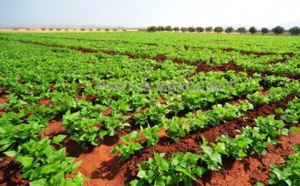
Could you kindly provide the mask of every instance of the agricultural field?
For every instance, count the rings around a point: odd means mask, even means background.
[[[118,186],[127,185],[137,186],[148,185],[187,185],[215,186],[284,185],[295,186],[300,184],[300,37],[284,36],[257,36],[214,34],[152,33],[138,32],[134,33],[119,32],[121,33],[0,33],[0,186],[25,185],[37,186],[52,185]]]

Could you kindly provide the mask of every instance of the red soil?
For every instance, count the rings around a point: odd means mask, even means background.
[[[134,54],[124,54],[127,56],[132,59],[137,59],[141,58],[141,56]]]
[[[286,160],[288,155],[295,152],[292,148],[291,144],[295,144],[300,145],[300,132],[296,132],[283,137],[279,137],[279,142],[275,145],[269,145],[267,148],[267,153],[260,156],[256,154],[250,156],[240,161],[236,161],[231,158],[223,158],[223,166],[220,172],[208,172],[203,175],[203,179],[198,179],[198,184],[196,185],[214,186],[218,185],[223,186],[239,186],[241,185],[246,186],[250,186],[258,182],[268,185],[267,181],[269,178],[269,171],[271,164],[281,165],[281,159]]]
[[[22,178],[21,174],[19,172],[21,169],[21,165],[18,163],[12,158],[8,157],[3,154],[1,154],[0,157],[4,159],[1,161],[0,162],[0,185],[3,186],[24,186],[28,185],[28,181]]]
[[[79,52],[84,53],[97,53],[98,51],[97,50],[87,49],[82,48],[70,47],[66,47],[73,50],[81,51]]]
[[[118,54],[114,51],[102,51],[102,52],[107,54],[110,55],[114,55]]]
[[[102,111],[102,115],[104,116],[108,116],[112,114],[113,110],[110,108],[105,109],[107,110]]]
[[[0,93],[0,104],[6,103],[10,100],[8,100],[8,95],[5,94],[1,95]]]
[[[190,48],[186,45],[184,45],[184,49],[187,50]]]
[[[93,152],[85,153],[81,154],[75,161],[82,161],[81,166],[76,170],[82,172],[86,176],[90,178],[84,185],[88,186],[113,185],[124,185],[123,177],[125,169],[122,162],[120,161],[120,157],[111,153],[111,150],[114,148],[117,141],[109,141],[109,144],[102,144],[91,151]]]
[[[163,98],[159,97],[161,98],[156,99],[156,102],[162,104],[166,103],[166,102]]]
[[[93,101],[98,97],[93,95],[83,94],[85,95],[72,95],[72,97],[77,99],[80,100],[82,99],[88,101]]]
[[[244,126],[251,125],[255,118],[260,115],[265,116],[272,114],[275,114],[275,109],[280,107],[284,109],[287,102],[291,100],[295,96],[291,95],[286,98],[282,101],[269,105],[265,105],[255,110],[248,111],[244,117],[234,119],[217,127],[213,127],[207,130],[195,132],[184,138],[176,142],[167,137],[161,137],[158,144],[153,147],[147,148],[147,147],[135,154],[126,162],[121,162],[119,155],[113,155],[110,152],[119,141],[119,137],[110,137],[105,139],[100,146],[87,150],[89,151],[78,154],[71,153],[70,155],[79,155],[76,161],[83,161],[82,165],[77,169],[87,176],[91,179],[84,184],[86,185],[125,185],[136,175],[138,170],[136,165],[144,161],[153,156],[153,150],[154,150],[160,153],[165,152],[169,157],[173,152],[184,151],[197,152],[199,146],[202,142],[201,138],[202,134],[208,140],[212,142],[218,137],[224,133],[228,133],[231,137],[237,134],[235,130],[240,129]],[[235,183],[242,185],[250,185],[254,179],[260,180],[263,179],[265,180],[265,176],[261,177],[254,177],[256,172],[250,173],[252,167],[263,172],[268,165],[263,166],[259,166],[257,157],[251,155],[249,158],[240,162],[229,158],[224,158],[224,167],[220,173],[209,172],[205,174],[205,179],[199,180],[199,184],[203,184],[214,183],[223,184],[223,179],[224,175],[229,185],[233,184],[230,181],[236,180]],[[245,167],[250,166],[250,170],[245,168],[245,177],[241,176],[238,183],[236,177],[240,174],[232,174],[242,170],[238,170],[243,166]],[[77,153],[79,147],[73,144],[72,149]],[[275,153],[269,151],[270,155],[265,158]],[[214,175],[223,176],[220,178]],[[267,176],[268,172],[265,173]]]
[[[7,89],[7,87],[3,86],[4,87],[0,87],[0,94],[5,92]]]
[[[163,55],[158,55],[152,58],[152,59],[158,62],[163,62],[168,59],[167,56]]]
[[[274,64],[279,63],[283,63],[287,61],[287,58],[283,58],[283,59],[271,61],[272,62],[268,62],[268,64]]]
[[[229,70],[233,70],[237,72],[244,71],[244,68],[236,66],[234,62],[230,62],[214,66],[210,66],[207,64],[203,62],[202,63],[198,62],[193,62],[192,65],[197,67],[197,72],[201,72],[218,71],[224,71],[224,72]]]
[[[66,129],[65,129],[60,121],[53,120],[52,119],[46,128],[43,134],[43,136],[51,138],[59,134],[64,134],[66,131]]]
[[[52,99],[48,99],[44,98],[45,99],[42,99],[38,102],[41,104],[47,106],[53,105],[54,103],[50,100]]]
[[[9,102],[8,97],[9,96],[5,94],[1,95],[0,93],[0,104],[3,104]],[[5,112],[5,110],[4,109],[0,109],[0,117],[2,117],[2,116]]]
[[[53,84],[55,83],[51,84],[50,88],[50,92],[53,92],[55,89],[55,84]]]

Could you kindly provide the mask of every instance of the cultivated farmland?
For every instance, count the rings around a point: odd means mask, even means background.
[[[257,36],[233,35],[165,33],[38,33],[0,34],[0,185],[104,185],[223,185],[299,185],[300,137],[299,127],[300,111],[300,37],[282,36]]]

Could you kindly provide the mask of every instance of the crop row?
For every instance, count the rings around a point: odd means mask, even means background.
[[[151,46],[143,44],[136,44],[132,43],[129,45],[124,45],[119,43],[111,42],[105,42],[100,40],[92,41],[88,41],[68,40],[53,38],[39,38],[27,36],[22,36],[18,39],[15,35],[13,38],[7,37],[6,39],[39,44],[43,45],[42,44],[50,46],[61,46],[73,48],[77,48],[88,51],[96,51],[109,52],[113,54],[125,55],[130,54],[141,57],[147,57],[153,58],[157,56],[165,56],[169,59],[180,59],[187,62],[192,62],[196,61],[203,62],[214,65],[217,64],[221,64],[229,61],[244,60],[255,60],[259,59],[259,63],[266,63],[276,61],[284,61],[289,59],[291,55],[273,54],[263,55],[258,57],[257,55],[243,55],[246,53],[237,52],[233,50],[227,51],[226,49],[196,48],[189,48],[187,51],[186,47],[180,46]]]
[[[141,127],[140,134],[136,131],[133,131],[129,134],[120,138],[124,142],[118,144],[113,151],[113,153],[118,153],[122,154],[122,159],[124,160],[128,158],[137,151],[144,147],[138,143],[141,141],[149,146],[153,146],[157,143],[160,136],[160,131],[164,128],[167,136],[171,138],[175,141],[188,135],[191,131],[195,131],[200,130],[206,128],[218,126],[220,123],[225,122],[233,118],[237,118],[244,115],[246,111],[256,108],[264,104],[268,104],[274,102],[282,100],[283,98],[292,93],[298,94],[299,92],[293,85],[300,86],[296,83],[291,86],[289,86],[284,89],[279,87],[277,88],[272,87],[266,94],[267,95],[262,95],[257,92],[253,94],[247,94],[249,101],[243,101],[239,103],[234,105],[226,103],[224,106],[220,105],[213,105],[212,110],[204,111],[199,110],[194,114],[193,112],[187,113],[185,117],[175,117],[168,119],[163,116],[162,120],[160,125],[156,125],[152,127],[149,126],[146,128]]]
[[[57,38],[62,39],[66,38],[84,42],[99,41],[121,43],[130,45],[133,44],[140,44],[154,46],[156,45],[160,47],[164,45],[165,46],[182,46],[186,45],[190,48],[194,47],[199,48],[210,48],[214,49],[231,48],[238,51],[252,51],[261,53],[262,52],[279,53],[277,52],[283,53],[292,52],[299,53],[297,43],[299,38],[291,37],[278,37],[274,36],[268,37],[259,36],[253,37],[249,36],[227,35],[214,35],[174,34],[160,33],[156,34],[148,33],[116,33],[108,34],[102,33],[92,34],[94,33],[87,34],[69,33],[63,34],[18,34],[22,36],[40,37]],[[11,36],[15,37],[17,35],[6,34],[2,36],[4,37]]]
[[[150,158],[146,163],[138,165],[140,170],[137,175],[138,179],[131,181],[130,185],[142,185],[146,184],[163,185],[172,185],[182,182],[186,185],[192,185],[192,181],[201,176],[206,170],[203,165],[209,170],[213,170],[217,171],[221,169],[222,163],[221,155],[231,156],[238,160],[243,158],[252,153],[265,154],[266,152],[266,147],[270,144],[274,144],[278,141],[277,136],[288,135],[288,130],[284,128],[285,124],[284,121],[274,119],[274,116],[264,117],[258,117],[254,123],[253,127],[244,127],[235,138],[224,135],[216,139],[217,143],[210,143],[204,138],[202,139],[203,143],[199,148],[199,153],[182,153],[182,152],[173,154],[170,158],[166,159],[164,158],[165,154],[158,154],[154,152],[154,159]],[[283,115],[282,118],[287,115],[293,110],[298,121],[300,117],[299,114],[299,106],[300,100],[296,98],[288,104],[287,113],[281,111]],[[297,178],[293,177],[288,180],[279,176],[274,166],[271,171],[275,171],[275,176],[272,176],[272,180],[268,183],[275,184],[287,180],[289,185],[292,183],[297,183]],[[295,130],[295,128],[291,128],[291,132]],[[288,122],[286,124],[293,124]]]
[[[34,38],[30,37],[26,39],[23,37],[19,40],[26,42],[36,43],[51,46],[56,46],[73,48],[77,48],[84,51],[88,51],[92,50],[96,52],[99,51],[115,55],[123,55],[136,58],[136,57],[143,58],[150,58],[158,60],[172,59],[174,61],[184,61],[188,64],[195,61],[200,62],[204,62],[211,65],[223,64],[229,61],[235,61],[239,65],[247,69],[256,71],[261,73],[262,72],[275,73],[281,75],[293,74],[298,76],[300,73],[299,62],[298,57],[293,57],[280,55],[265,55],[257,57],[257,55],[246,56],[233,51],[224,53],[223,50],[218,49],[214,50],[209,49],[193,50],[185,50],[183,46],[178,48],[170,47],[165,48],[154,46],[129,45],[124,47],[121,44],[96,42],[84,42],[57,40],[52,39]]]

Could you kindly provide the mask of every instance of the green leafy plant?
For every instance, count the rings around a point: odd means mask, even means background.
[[[137,131],[133,131],[128,135],[122,136],[121,139],[125,144],[117,144],[115,148],[111,151],[113,154],[120,153],[122,156],[122,161],[124,161],[130,157],[134,152],[143,148],[143,146],[139,144],[141,143],[136,142],[136,140],[140,139],[140,135]]]
[[[141,185],[149,185],[147,184],[156,185],[173,185],[182,182],[186,185],[192,185],[192,181],[197,179],[196,178],[201,176],[206,171],[205,168],[198,166],[197,163],[200,157],[199,155],[188,152],[184,154],[183,152],[173,154],[169,159],[164,159],[165,153],[158,154],[154,151],[154,159],[150,158],[145,164],[139,164],[139,172],[137,176],[140,180],[134,180],[130,182],[130,186]]]
[[[159,132],[161,132],[163,126],[162,124],[160,125],[156,125],[153,127],[148,126],[147,128],[143,128],[141,125],[141,132],[145,139],[146,139],[147,145],[148,146],[153,146],[158,142],[159,138]]]
[[[278,165],[271,165],[270,174],[270,178],[268,182],[271,185],[280,185],[284,186],[286,185],[291,186],[298,185],[300,182],[300,147],[295,145],[292,147],[295,149],[296,153],[294,154],[290,154],[285,164],[277,166]]]
[[[173,117],[171,120],[165,119],[163,119],[163,123],[165,127],[166,131],[166,134],[170,137],[175,141],[176,141],[180,140],[178,139],[185,136],[190,132],[190,127],[188,123],[188,120],[184,118]]]
[[[51,144],[51,140],[45,138],[39,141],[31,140],[19,146],[18,151],[10,151],[6,152],[6,155],[11,156],[16,156],[16,161],[22,164],[22,177],[30,180],[30,185],[42,185],[40,184],[49,185],[75,185],[73,184],[81,185],[87,178],[82,177],[82,173],[78,173],[74,179],[66,178],[67,174],[73,173],[77,167],[82,163],[80,162],[74,163],[75,158],[70,157],[66,157],[66,148],[63,148],[57,151]],[[54,144],[59,144],[66,136],[56,136],[54,140]]]
[[[202,154],[200,158],[201,158],[201,160],[207,164],[208,169],[213,170],[217,170],[218,172],[221,168],[222,163],[221,154],[220,152],[224,153],[222,154],[227,154],[226,150],[225,149],[225,145],[220,144],[216,146],[216,145],[214,146],[219,148],[213,148],[206,145],[208,145],[208,141],[203,137],[202,138],[203,143],[202,144],[199,148],[199,150]]]

